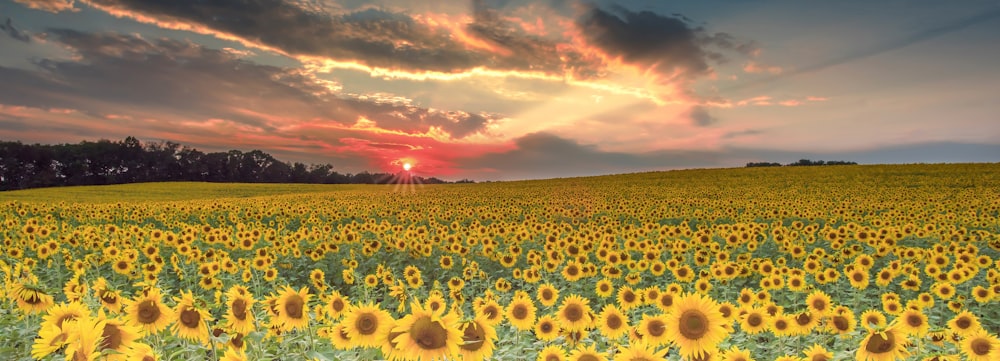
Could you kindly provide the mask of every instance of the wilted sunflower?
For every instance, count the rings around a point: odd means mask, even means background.
[[[53,297],[47,293],[39,286],[16,282],[10,290],[10,298],[15,300],[19,309],[26,313],[39,313],[44,311],[54,303]]]
[[[174,312],[161,301],[161,292],[159,288],[153,288],[143,292],[145,294],[133,299],[124,300],[125,311],[127,315],[129,323],[140,328],[144,335],[154,334],[166,328],[174,318]]]
[[[514,297],[506,309],[506,316],[508,320],[513,326],[519,330],[527,330],[532,328],[535,322],[536,316],[536,308],[529,297]]]
[[[718,344],[728,335],[728,331],[723,327],[725,319],[719,311],[718,305],[714,300],[700,294],[690,294],[679,299],[673,310],[666,318],[666,336],[678,345],[680,354],[688,358],[699,357],[707,351],[716,349]]]
[[[309,308],[308,303],[311,297],[306,286],[297,291],[286,285],[278,297],[276,305],[278,322],[280,322],[283,330],[303,329],[308,326],[309,318]]]
[[[389,313],[370,303],[350,308],[341,323],[354,346],[361,347],[378,347],[387,341],[388,335],[394,325],[394,321]]]
[[[557,317],[562,328],[568,331],[577,331],[582,330],[590,326],[593,321],[591,315],[592,311],[589,305],[589,300],[575,294],[569,296],[564,299],[557,313]]]
[[[986,331],[981,329],[973,332],[963,339],[960,344],[962,352],[969,361],[994,361],[1000,358],[1000,342],[995,336],[991,335]]]
[[[611,340],[617,339],[629,332],[630,327],[628,318],[616,304],[606,304],[598,316],[598,327],[601,333],[607,338]]]
[[[459,326],[463,333],[462,342],[459,346],[459,351],[464,361],[480,361],[485,360],[491,357],[495,349],[495,343],[497,339],[497,334],[495,328],[491,325],[481,316],[472,320],[464,322]]]
[[[212,319],[208,312],[202,308],[195,305],[195,300],[191,291],[183,292],[182,290],[180,298],[174,298],[177,303],[174,312],[176,316],[176,321],[172,328],[174,334],[181,338],[199,342],[203,344],[208,344],[209,338],[208,330],[206,322]]]
[[[458,357],[459,346],[462,342],[463,332],[458,329],[459,323],[458,315],[453,311],[445,312],[443,308],[436,311],[424,308],[417,302],[412,302],[411,307],[411,313],[396,322],[391,331],[394,335],[390,340],[405,359],[423,361],[453,359]]]
[[[224,317],[226,328],[232,331],[243,334],[247,334],[255,329],[253,307],[255,300],[249,291],[239,286],[234,286],[229,289],[226,294],[227,304],[227,309]]]
[[[909,356],[909,352],[905,349],[905,345],[908,341],[906,335],[894,324],[886,328],[878,330],[869,330],[868,334],[860,344],[856,354],[856,360],[861,361],[890,361],[901,360]]]

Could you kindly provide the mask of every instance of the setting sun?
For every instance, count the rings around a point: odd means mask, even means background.
[[[412,167],[412,164],[408,162],[406,163],[404,163],[403,166],[402,166],[405,171],[410,171]]]

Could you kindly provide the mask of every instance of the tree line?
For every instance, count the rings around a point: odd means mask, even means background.
[[[845,161],[826,161],[820,160],[814,161],[807,159],[802,159],[794,163],[790,163],[785,166],[812,166],[835,165],[857,165],[857,162]],[[750,162],[746,164],[746,167],[775,167],[782,166],[782,164],[774,162]]]
[[[0,141],[0,190],[9,190],[58,186],[119,184],[143,182],[186,181],[264,183],[384,184],[397,181],[399,177],[391,173],[370,173],[344,174],[336,172],[331,164],[309,164],[283,162],[260,150],[245,152],[237,150],[208,153],[172,142],[148,142],[144,144],[134,137],[130,136],[121,141],[101,140],[95,142],[85,141],[78,144],[59,144],[55,145],[23,144],[18,141]],[[440,179],[412,176],[407,181],[427,184],[448,183]]]

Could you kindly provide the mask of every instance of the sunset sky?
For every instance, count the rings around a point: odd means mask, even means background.
[[[0,0],[0,139],[32,143],[67,143],[134,136],[146,142],[172,141],[204,151],[261,149],[284,161],[332,164],[337,172],[396,171],[411,162],[414,174],[449,179],[502,180],[561,177],[687,168],[737,167],[752,161],[794,162],[799,159],[847,160],[862,163],[998,162],[1000,156],[1000,1],[852,0],[820,2],[719,0],[685,1],[465,0],[461,1],[253,0]]]

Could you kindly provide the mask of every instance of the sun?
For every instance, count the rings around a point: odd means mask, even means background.
[[[410,171],[412,168],[412,164],[408,162],[407,162],[402,165],[402,166],[405,171]]]

